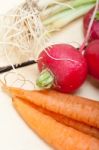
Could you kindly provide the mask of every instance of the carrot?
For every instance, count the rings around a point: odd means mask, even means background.
[[[58,114],[47,110],[40,107],[37,107],[36,105],[36,109],[43,113],[52,117],[57,121],[65,125],[73,128],[84,133],[95,137],[99,139],[99,129],[88,125],[84,123],[71,119],[63,115]]]
[[[99,129],[98,129],[94,127],[92,127],[84,123],[71,119],[63,115],[58,114],[45,109],[43,109],[43,108],[33,104],[34,103],[30,103],[30,104],[34,107],[39,111],[54,118],[55,120],[65,125],[73,128],[84,133],[92,136],[99,139]],[[25,99],[23,100],[27,102],[29,103],[29,102]]]
[[[29,126],[32,129],[42,138],[48,143],[52,146],[53,146],[54,149],[59,150],[98,150],[99,148],[99,140],[98,140],[95,138],[80,132],[70,127],[67,127],[58,122],[51,117],[44,114],[35,109],[35,108],[24,101],[20,100],[22,99],[16,98],[14,96],[13,100],[13,104],[16,109],[21,116],[24,120]]]
[[[3,89],[7,92],[12,95],[14,95],[21,98],[26,99],[31,102],[46,109],[56,113],[61,114],[68,117],[69,118],[79,121],[94,127],[99,128],[99,102],[95,101],[94,101],[87,99],[72,95],[60,93],[56,91],[52,90],[48,90],[34,91],[25,90],[18,88],[4,86]]]

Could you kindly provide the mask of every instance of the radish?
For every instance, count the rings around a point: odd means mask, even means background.
[[[95,40],[90,43],[89,44],[86,49],[85,56],[87,60],[88,65],[88,69],[90,74],[91,75],[95,78],[99,80],[99,40]]]
[[[94,20],[93,23],[92,27],[91,28],[89,39],[89,41],[92,41],[96,39],[99,39],[99,6],[98,4],[98,9]],[[90,10],[84,17],[83,23],[84,29],[84,34],[86,35],[90,21],[94,10],[94,8]]]
[[[87,64],[85,59],[81,53],[75,48],[72,46],[68,44],[56,44],[49,47],[47,48],[40,53],[38,60],[38,67],[40,71],[41,72],[39,77],[37,80],[37,85],[40,87],[47,88],[52,87],[57,90],[61,92],[72,92],[79,88],[84,81],[85,81],[87,74]]]
[[[87,24],[88,25],[84,24],[86,29],[85,31],[86,33],[85,38],[79,49],[79,51],[77,51],[77,49],[72,46],[68,44],[56,44],[43,50],[39,56],[38,61],[38,67],[40,71],[41,72],[39,77],[37,80],[37,84],[39,87],[48,88],[52,87],[57,90],[61,92],[72,92],[79,88],[85,80],[86,78],[88,69],[87,68],[87,64],[86,60],[83,55],[84,50],[85,46],[88,42],[89,36],[91,32],[91,36],[93,37],[92,29],[94,22],[97,22],[98,20],[99,15],[98,13],[99,1],[97,0],[96,0],[96,4],[94,9],[92,11],[92,15],[91,20],[89,16],[89,20],[84,23],[88,22],[87,23]],[[92,39],[90,36],[90,40]]]

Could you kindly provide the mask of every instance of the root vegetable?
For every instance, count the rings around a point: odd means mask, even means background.
[[[37,80],[37,85],[40,87],[46,88],[51,87],[59,91],[64,92],[72,92],[79,88],[85,80],[87,75],[87,64],[85,59],[81,53],[75,48],[72,46],[68,44],[56,44],[49,47],[47,48],[40,53],[38,60],[38,67],[41,73],[39,78]]]
[[[30,91],[17,88],[4,86],[3,89],[12,96],[16,96],[23,99],[26,99],[32,103],[33,103],[38,106],[43,107],[43,108],[56,113],[63,115],[67,117],[84,123],[97,128],[99,129],[99,102],[95,101],[94,101],[87,99],[72,95],[60,93],[56,91],[52,90],[48,90],[34,91]]]
[[[99,139],[99,129],[88,125],[84,123],[80,122],[76,120],[74,120],[63,115],[61,115],[58,113],[53,112],[46,109],[41,108],[43,107],[39,107],[36,105],[34,105],[35,108],[42,113],[44,113],[46,115],[50,116],[56,120],[56,121],[60,122],[60,123],[73,128],[79,131],[92,136]],[[24,99],[22,100],[28,102],[28,100]],[[31,103],[29,104],[33,105],[33,103]]]
[[[99,40],[95,40],[90,43],[88,45],[85,52],[85,56],[87,61],[89,73],[90,75],[99,80]]]
[[[95,19],[94,18],[93,24],[91,28],[89,39],[89,41],[93,41],[94,40],[99,39],[99,5],[98,8]],[[88,29],[89,23],[91,19],[94,9],[94,8],[90,10],[84,17],[83,23],[84,29],[84,30],[85,36]]]
[[[99,149],[99,140],[96,139],[92,137],[78,131],[72,128],[68,127],[65,126],[59,123],[51,117],[44,114],[40,112],[34,108],[30,105],[27,104],[20,99],[18,98],[14,98],[13,100],[13,104],[17,111],[21,116],[24,120],[29,126],[32,129],[43,139],[55,149],[58,150],[75,150],[73,149],[80,150],[95,150]]]

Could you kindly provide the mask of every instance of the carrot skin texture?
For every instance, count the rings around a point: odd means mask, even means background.
[[[57,121],[65,125],[73,128],[84,133],[92,136],[99,139],[99,129],[88,125],[82,122],[72,119],[58,113],[56,113],[46,109],[42,109],[44,108],[36,105],[35,108],[36,106],[36,110],[37,109],[43,113],[48,115],[52,117]],[[21,89],[20,94],[18,90],[18,92],[20,95],[20,97],[18,94],[16,94],[17,89],[15,87],[14,89],[16,89],[16,91],[14,91],[13,92],[13,88],[9,88],[10,89],[10,93],[14,93],[12,94],[22,98],[24,97],[25,99],[25,96],[23,92],[22,94],[22,91],[25,92]],[[96,103],[92,101],[91,101],[93,105],[95,103],[97,107],[97,101]],[[29,102],[32,102],[33,105],[33,102],[29,99]],[[21,97],[21,94],[22,95],[24,96]],[[26,99],[23,100],[27,101]],[[30,92],[29,90],[28,92]]]
[[[94,127],[99,128],[99,102],[95,101],[94,101],[87,99],[72,95],[60,93],[56,91],[52,90],[47,90],[33,91],[25,90],[18,88],[10,87],[4,86],[6,87],[3,87],[5,91],[12,95],[12,96],[16,96],[22,98],[22,99],[26,99],[34,104],[56,113],[63,115],[70,118],[84,123]]]
[[[18,113],[19,113],[24,120],[30,127],[32,129],[42,138],[54,148],[57,150],[93,150],[98,150],[99,148],[99,140],[96,139],[96,138],[89,136],[74,129],[69,127],[67,127],[59,123],[51,117],[44,114],[40,112],[34,108],[30,105],[26,103],[22,100],[14,97],[13,100],[13,104]]]
[[[73,128],[79,131],[94,137],[99,139],[99,129],[94,127],[92,127],[84,123],[71,119],[63,115],[58,114],[47,110],[40,107],[37,107],[36,105],[36,109],[43,113],[52,117],[57,121],[65,125]]]

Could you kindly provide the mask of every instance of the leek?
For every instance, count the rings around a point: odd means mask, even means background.
[[[35,59],[36,59],[40,51],[46,47],[49,42],[50,37],[49,36],[49,32],[58,30],[65,26],[69,23],[81,16],[85,14],[90,9],[94,6],[95,6],[96,0],[44,0],[26,0],[24,3],[20,4],[17,8],[13,9],[3,16],[1,16],[0,21],[0,54],[1,54],[5,55],[9,63],[9,64],[18,63],[29,60],[30,58]]]

